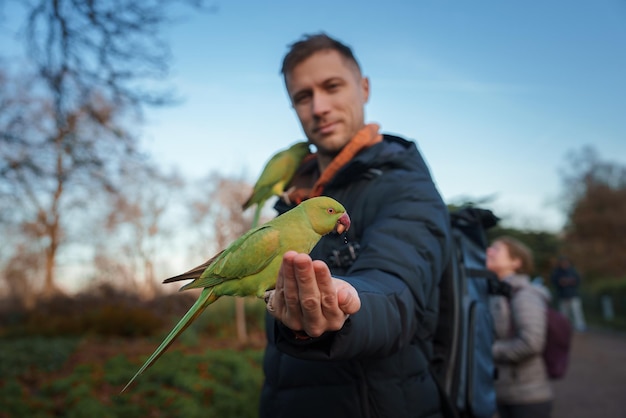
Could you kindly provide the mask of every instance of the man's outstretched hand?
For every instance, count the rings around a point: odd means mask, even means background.
[[[333,278],[328,267],[323,261],[317,260],[313,261],[308,254],[289,251],[284,255],[274,291],[268,295],[268,310],[275,318],[294,331],[304,331],[309,337],[318,337],[328,331],[336,331],[342,328],[348,316],[357,312],[360,308],[361,303],[356,289],[344,280]]]

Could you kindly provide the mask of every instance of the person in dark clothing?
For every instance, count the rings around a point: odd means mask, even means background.
[[[296,417],[344,418],[349,417],[442,417],[437,387],[429,371],[427,356],[432,354],[432,339],[438,315],[438,281],[451,254],[448,212],[415,143],[396,136],[380,134],[378,124],[365,124],[364,108],[369,97],[370,87],[349,47],[324,34],[307,35],[292,45],[283,62],[282,72],[289,97],[306,136],[317,152],[303,162],[275,208],[281,214],[306,198],[321,195],[333,197],[345,206],[352,221],[347,235],[325,235],[309,255],[290,252],[285,254],[275,289],[267,299],[267,346],[264,359],[265,378],[260,400],[260,416],[265,418]]]
[[[558,260],[557,265],[551,273],[551,281],[555,288],[559,305],[559,309],[564,315],[568,317],[576,330],[581,332],[586,330],[586,324],[583,311],[581,299],[579,293],[579,287],[581,282],[581,278],[578,272],[567,257],[560,256]]]

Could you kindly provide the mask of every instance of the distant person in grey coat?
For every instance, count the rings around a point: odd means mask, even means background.
[[[585,331],[586,325],[579,290],[581,282],[581,277],[570,261],[567,257],[561,256],[558,260],[557,265],[551,275],[551,281],[555,288],[558,300],[560,311],[569,318],[574,327],[578,331]]]
[[[530,278],[533,268],[533,256],[528,247],[514,238],[503,236],[495,240],[487,250],[486,267],[496,274],[500,280],[511,287],[510,299],[504,296],[492,296],[490,303],[490,308],[494,321],[496,339],[493,346],[493,354],[498,373],[495,385],[499,418],[550,418],[552,409],[553,393],[542,355],[546,340],[547,321],[546,317],[547,307],[551,297],[548,289],[540,284],[532,284]]]

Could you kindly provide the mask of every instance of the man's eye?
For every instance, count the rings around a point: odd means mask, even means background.
[[[307,102],[310,98],[311,97],[310,94],[302,94],[302,95],[295,96],[293,100],[294,104],[302,104]]]

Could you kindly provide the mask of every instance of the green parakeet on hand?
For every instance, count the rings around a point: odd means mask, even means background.
[[[255,220],[252,225],[257,225],[261,210],[265,202],[273,196],[280,196],[304,158],[310,153],[308,142],[299,142],[277,153],[268,161],[253,188],[253,192],[249,198],[241,207],[245,210],[256,203]]]
[[[265,292],[274,288],[284,253],[290,250],[308,254],[323,236],[333,231],[341,234],[350,227],[350,219],[344,207],[332,198],[322,196],[309,199],[292,209],[262,225],[250,230],[233,242],[225,249],[203,264],[183,274],[166,279],[164,283],[190,279],[194,279],[179,290],[203,288],[198,299],[124,388],[122,392],[144,371],[156,361],[170,345],[204,310],[208,306],[222,296],[251,296],[264,297]]]

